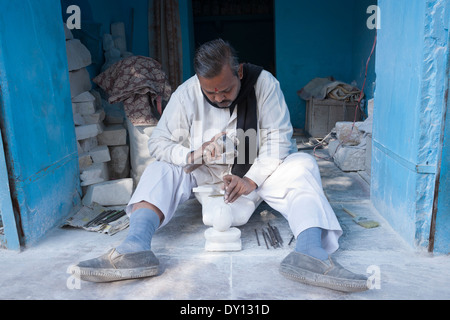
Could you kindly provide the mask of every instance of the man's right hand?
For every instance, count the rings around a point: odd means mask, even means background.
[[[189,154],[187,161],[188,164],[212,164],[221,157],[223,151],[223,147],[217,143],[217,140],[227,133],[222,132],[217,134],[209,141],[203,143],[201,147],[194,151]]]

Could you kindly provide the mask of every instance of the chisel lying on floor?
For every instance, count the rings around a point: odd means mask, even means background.
[[[353,213],[349,210],[344,207],[342,207],[343,210],[352,217],[354,222],[361,226],[365,228],[375,228],[379,226],[379,224],[377,221],[371,220],[368,219],[364,217],[360,217]]]

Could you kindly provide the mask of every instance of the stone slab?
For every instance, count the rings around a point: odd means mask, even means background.
[[[79,70],[88,66],[92,63],[91,55],[88,49],[77,39],[66,40],[66,49],[68,65],[69,71]]]
[[[86,169],[93,164],[93,162],[91,156],[87,153],[81,153],[83,154],[79,154],[79,165],[80,171]]]
[[[76,139],[79,140],[83,140],[94,137],[98,136],[102,131],[102,127],[98,124],[88,124],[90,125],[77,126],[75,127]]]
[[[114,48],[114,42],[111,34],[104,34],[102,39],[103,49],[105,52],[109,51]]]
[[[78,140],[78,142],[82,151],[84,152],[88,152],[94,148],[98,146],[98,140],[96,136],[90,138]]]
[[[71,91],[71,98],[75,97],[84,92],[87,91],[91,90],[92,86],[91,79],[90,81],[90,76],[86,68],[84,68],[74,71],[69,71],[69,79]]]
[[[355,123],[354,127],[352,122],[336,122],[335,127],[336,133],[338,140],[342,142],[342,144],[347,145],[358,145],[361,143],[362,135],[358,128],[358,124],[361,124],[359,123]]]
[[[204,235],[206,240],[205,243],[205,251],[238,251],[242,249],[241,236],[241,231],[237,228],[233,227],[226,231],[218,231],[213,228],[209,228],[205,231]]]
[[[123,178],[125,179],[112,180],[92,185],[87,188],[86,193],[82,200],[83,205],[89,206],[94,202],[104,206],[126,205],[131,198],[132,193],[133,189],[133,180],[130,178]]]
[[[105,113],[103,109],[99,109],[101,110],[98,110],[92,114],[82,115],[81,116],[85,124],[98,124],[103,123],[103,121],[105,118]]]
[[[334,155],[333,158],[336,165],[344,172],[359,171],[365,170],[366,151],[362,148],[347,146],[341,146]]]
[[[72,99],[72,107],[74,111],[82,115],[87,115],[94,114],[97,110],[96,104],[95,100],[87,101],[83,101],[77,102]]]
[[[72,102],[78,103],[81,102],[91,102],[96,100],[95,96],[89,91],[85,91],[72,98]]]
[[[75,112],[73,114],[74,125],[77,126],[87,125],[86,124],[86,122],[84,118],[79,113]]]
[[[89,153],[94,163],[102,163],[107,162],[111,160],[111,157],[110,152],[108,146],[102,145],[100,145],[90,150]]]
[[[100,182],[107,181],[109,178],[108,173],[108,169],[106,163],[93,163],[93,164],[82,171],[80,175],[81,182],[81,186],[91,185],[92,184]]]

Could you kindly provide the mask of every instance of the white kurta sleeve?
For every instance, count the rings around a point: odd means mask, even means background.
[[[189,147],[189,125],[188,116],[186,108],[180,100],[180,98],[175,91],[171,97],[164,111],[162,116],[152,134],[148,142],[148,146],[151,157],[153,157],[159,161],[163,161],[180,166],[185,166],[187,156],[191,151]]]
[[[255,87],[257,101],[259,133],[259,148],[257,157],[250,169],[245,176],[251,179],[259,186],[267,179],[280,164],[291,152],[291,141],[293,130],[290,120],[289,112],[279,83],[270,73],[263,71]]]

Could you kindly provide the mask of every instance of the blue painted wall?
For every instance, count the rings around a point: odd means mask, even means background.
[[[188,79],[195,74],[193,66],[193,61],[195,52],[194,35],[194,28],[192,6],[192,0],[179,0],[179,4],[180,18],[182,43],[183,67],[183,81]]]
[[[448,45],[448,25],[444,25],[445,17],[449,15],[448,1],[435,1],[379,0],[379,6],[382,14],[381,28],[378,32],[378,41],[376,63],[377,84],[375,92],[375,102],[373,134],[371,196],[374,206],[410,244],[425,248],[428,244],[437,164],[439,160],[439,142],[441,135],[446,77]]]
[[[304,128],[306,103],[298,97],[297,92],[315,77],[324,77],[333,76],[338,80],[350,83],[355,80],[360,87],[362,87],[365,65],[373,42],[374,32],[366,28],[366,21],[369,16],[365,11],[370,4],[376,4],[376,0],[370,1],[366,0],[362,1],[347,0],[341,1],[320,0],[316,1],[302,1],[276,0],[275,5],[275,19],[276,65],[277,75],[290,110],[292,123],[297,128]],[[369,80],[365,92],[370,99],[373,95],[375,77],[373,60],[369,68]]]
[[[376,33],[376,29],[369,29],[367,26],[367,20],[370,18],[371,14],[367,14],[367,8],[372,5],[377,5],[377,0],[359,0],[354,2],[353,13],[353,27],[352,50],[352,70],[351,79],[355,81],[358,88],[362,88],[365,74],[366,64],[372,49]],[[374,97],[375,85],[376,80],[375,67],[376,56],[374,51],[370,59],[367,70],[367,77],[364,91],[366,98],[366,102]]]
[[[88,68],[92,78],[100,73],[100,69],[104,62],[103,52],[101,43],[103,34],[111,32],[110,25],[115,22],[124,22],[127,41],[127,49],[137,55],[149,56],[148,10],[148,0],[134,0],[130,1],[120,0],[61,0],[63,21],[66,21],[69,15],[66,12],[67,7],[71,5],[79,5],[81,12],[81,31],[74,30],[74,36],[80,39],[87,46],[91,53],[93,63]],[[88,43],[92,40],[98,41],[99,45],[96,47]],[[87,36],[88,42],[84,39],[86,33],[90,34]]]
[[[80,202],[78,158],[70,97],[70,88],[60,3],[56,0],[45,0],[41,1],[27,0],[18,2],[2,0],[0,4],[0,75],[2,79],[0,117],[6,157],[10,179],[10,185],[13,195],[13,206],[16,213],[20,213],[20,225],[22,240],[27,245],[37,241],[50,229],[64,220]]]

